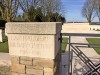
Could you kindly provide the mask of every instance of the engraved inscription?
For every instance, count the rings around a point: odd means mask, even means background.
[[[8,39],[9,43],[9,54],[12,55],[22,56],[37,57],[46,58],[50,58],[54,59],[55,51],[56,53],[55,48],[55,40],[54,42],[55,37],[52,35],[26,35],[22,34],[24,35],[20,34],[22,35],[18,34],[9,34],[8,37],[9,41]]]
[[[14,41],[12,40],[17,41],[17,40],[22,41],[49,41],[49,40],[47,36],[43,36],[43,35],[39,37],[40,36],[34,35],[35,36],[29,35],[17,35],[15,34],[14,36],[10,36],[9,40]]]
[[[33,48],[37,49],[46,48],[50,48],[51,45],[49,44],[37,44],[39,43],[36,44],[35,42],[31,43],[27,43],[21,42],[23,43],[15,42],[11,42],[9,43],[10,47],[13,47],[18,48],[16,47],[23,48]]]
[[[49,50],[52,45],[53,47],[53,40],[52,36],[40,35],[42,36],[38,35],[40,36],[36,35],[16,35],[12,34],[14,35],[9,35],[9,46],[12,48],[18,48],[23,50],[26,49],[39,49],[37,50],[44,49],[48,49],[49,47]]]

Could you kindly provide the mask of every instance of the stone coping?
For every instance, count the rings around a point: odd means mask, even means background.
[[[9,34],[40,34],[38,35],[43,34],[56,34],[60,32],[62,28],[62,26],[60,22],[10,22],[6,23],[6,32]]]

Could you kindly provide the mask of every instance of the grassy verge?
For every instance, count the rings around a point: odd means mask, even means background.
[[[8,42],[6,41],[7,42],[0,43],[0,52],[8,53],[9,52],[8,47]]]
[[[0,42],[0,52],[7,53],[9,52],[8,47],[8,43],[7,36],[5,36],[5,31],[3,29],[3,42]]]
[[[62,47],[61,47],[63,54],[65,52],[67,45],[68,44],[63,44],[68,42],[68,38],[66,38],[64,37],[62,41]]]
[[[86,38],[87,41],[91,44],[100,44],[100,38]],[[95,51],[99,54],[100,54],[100,48],[94,48]]]

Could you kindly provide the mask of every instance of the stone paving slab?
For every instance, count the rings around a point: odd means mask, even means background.
[[[0,75],[10,75],[10,66],[0,66]]]
[[[0,53],[0,75],[10,75],[10,68],[11,64],[10,57],[8,53]]]
[[[10,57],[8,53],[0,53],[0,65],[3,66],[10,66],[11,64]]]
[[[62,75],[68,75],[68,52],[64,52],[66,53],[62,53]]]

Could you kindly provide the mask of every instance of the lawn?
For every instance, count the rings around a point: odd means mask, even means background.
[[[91,44],[100,44],[100,38],[86,38],[87,41]],[[100,54],[100,48],[94,48],[97,53]]]
[[[6,41],[7,42],[0,43],[0,52],[8,53],[9,52],[8,47],[8,42]]]
[[[61,47],[63,54],[65,52],[67,45],[68,44],[64,44],[68,42],[68,38],[64,37],[62,41],[62,47]]]
[[[0,52],[7,53],[9,52],[8,47],[7,35],[6,37],[5,35],[5,31],[3,29],[3,42],[0,42]]]

